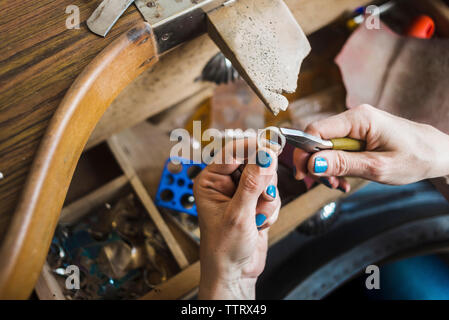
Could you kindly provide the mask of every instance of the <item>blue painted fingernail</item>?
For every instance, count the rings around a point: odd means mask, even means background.
[[[327,187],[332,189],[333,188],[328,179],[326,178],[321,178],[319,179],[322,184],[323,184]]]
[[[273,198],[276,198],[276,187],[273,185],[269,185],[266,191],[267,194]]]
[[[314,172],[317,173],[322,173],[326,171],[328,167],[327,160],[321,157],[316,157],[314,163]]]
[[[278,146],[282,146],[277,142],[272,140],[268,140],[270,144],[271,144]]]
[[[270,155],[266,152],[261,150],[257,152],[256,161],[257,165],[258,165],[263,168],[268,168],[271,164],[272,160]]]
[[[256,217],[256,224],[258,227],[262,225],[265,221],[266,220],[266,216],[262,214],[257,214]]]

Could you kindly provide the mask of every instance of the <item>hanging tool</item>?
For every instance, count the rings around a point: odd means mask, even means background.
[[[230,82],[234,82],[235,80],[240,79],[238,72],[233,66],[230,60],[227,59],[223,54],[224,53],[219,52],[209,60],[209,61],[203,69],[201,74],[196,80],[212,82],[218,84],[226,84]]]
[[[87,20],[87,26],[95,34],[105,37],[120,17],[133,2],[142,15],[145,21],[149,23],[151,28],[154,33],[158,48],[159,55],[187,41],[207,32],[207,13],[224,5],[229,0],[208,0],[186,1],[160,0],[103,0],[100,4]]]
[[[87,20],[86,23],[89,29],[96,34],[105,37],[116,22],[120,17],[126,10],[135,0],[103,0],[100,4]]]

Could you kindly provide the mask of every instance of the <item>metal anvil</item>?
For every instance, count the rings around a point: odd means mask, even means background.
[[[166,0],[104,0],[87,21],[88,28],[97,35],[105,36],[128,7],[134,2],[145,20],[150,24],[155,36],[159,55],[187,41],[207,32],[226,56],[230,60],[242,76],[274,114],[286,109],[289,101],[281,94],[295,92],[298,74],[302,61],[310,50],[310,46],[305,35],[289,10],[282,0],[186,0],[182,1]]]

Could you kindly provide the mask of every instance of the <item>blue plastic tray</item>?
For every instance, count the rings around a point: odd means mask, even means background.
[[[202,169],[206,168],[206,164],[200,163],[195,163],[190,160],[182,158],[170,158],[165,163],[155,200],[156,205],[162,207],[189,214],[197,217],[197,211],[193,196],[193,179]],[[170,169],[170,163],[172,159],[176,159],[180,162],[180,166],[175,166],[177,170]]]

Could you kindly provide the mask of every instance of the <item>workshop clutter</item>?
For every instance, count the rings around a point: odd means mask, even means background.
[[[56,279],[66,299],[135,299],[147,293],[176,273],[178,269],[162,236],[137,199],[134,193],[128,193],[97,208],[83,219],[72,226],[59,226],[53,240],[47,260],[50,269],[56,275]],[[66,284],[66,269],[70,266],[76,266],[79,270],[80,279],[79,288],[68,288]]]

